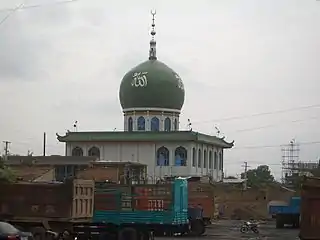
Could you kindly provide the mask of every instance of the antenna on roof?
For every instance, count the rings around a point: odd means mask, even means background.
[[[220,129],[216,126],[213,127],[216,129],[216,136],[219,137],[220,137],[220,133],[221,133]]]
[[[186,120],[188,121],[187,125],[187,129],[190,131],[192,131],[192,124],[190,119]]]
[[[78,121],[76,120],[73,125],[74,131],[77,132],[78,130]]]
[[[216,131],[216,137],[220,138],[224,138],[224,134],[220,132],[222,131],[216,126],[214,126],[214,127]]]

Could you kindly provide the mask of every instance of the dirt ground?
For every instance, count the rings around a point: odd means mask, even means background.
[[[194,239],[195,240],[199,239],[206,240],[212,239],[227,240],[236,240],[240,239],[253,240],[298,240],[299,230],[290,228],[280,229],[276,229],[275,222],[268,222],[259,224],[259,228],[260,234],[248,233],[245,234],[240,232],[240,227],[244,221],[230,220],[222,220],[214,223],[210,226],[208,226],[207,231],[205,236],[199,237],[175,237],[175,239],[188,240]],[[158,240],[171,239],[169,238],[155,238]]]

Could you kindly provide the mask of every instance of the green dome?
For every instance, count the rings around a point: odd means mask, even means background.
[[[163,63],[157,60],[149,60],[140,64],[128,72],[123,78],[120,87],[119,96],[121,105],[123,109],[132,108],[164,108],[177,110],[181,110],[184,102],[185,94],[184,85],[179,75]]]

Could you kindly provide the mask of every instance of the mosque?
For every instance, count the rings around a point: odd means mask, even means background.
[[[179,131],[179,119],[185,98],[185,89],[181,78],[175,71],[157,59],[155,35],[155,13],[153,13],[150,47],[148,60],[138,65],[125,74],[120,85],[119,97],[123,113],[124,131],[110,131],[88,132],[69,131],[63,136],[57,135],[58,141],[65,143],[65,156],[96,156],[100,161],[133,162],[147,164],[147,175],[153,179],[160,179],[167,176],[207,176],[216,181],[223,180],[223,150],[232,148],[234,142],[229,143],[222,138],[192,131]]]

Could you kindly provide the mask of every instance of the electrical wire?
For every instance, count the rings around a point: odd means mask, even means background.
[[[0,26],[14,13],[19,10],[28,10],[28,9],[41,7],[50,6],[61,4],[72,3],[70,2],[80,1],[78,0],[67,0],[63,1],[57,1],[52,3],[46,4],[29,5],[25,6],[24,4],[26,3],[22,3],[18,6],[14,8],[0,9],[0,12],[10,12],[1,20],[0,21]]]
[[[268,128],[276,127],[283,124],[294,123],[299,123],[307,121],[312,120],[320,119],[320,117],[312,117],[303,119],[295,120],[294,120],[286,122],[279,123],[267,125],[258,127],[242,129],[229,132],[230,133],[234,133],[249,132],[253,131],[260,130]]]
[[[262,145],[260,146],[242,146],[238,147],[236,146],[231,150],[246,149],[255,149],[272,148],[278,148],[282,146],[280,145]],[[311,145],[320,144],[320,141],[312,141],[308,142],[299,142],[299,145]]]
[[[0,22],[0,26],[14,13],[18,10],[23,7],[24,3],[21,3],[20,5],[10,11]]]
[[[310,109],[315,108],[320,108],[320,104],[316,104],[314,105],[310,105],[292,108],[265,112],[256,113],[247,115],[243,115],[231,117],[214,119],[202,121],[198,121],[192,122],[193,126],[195,124],[200,124],[214,122],[218,122],[225,121],[223,122],[230,121],[244,119],[261,116],[269,115],[273,115],[277,114],[290,112],[295,111]]]

